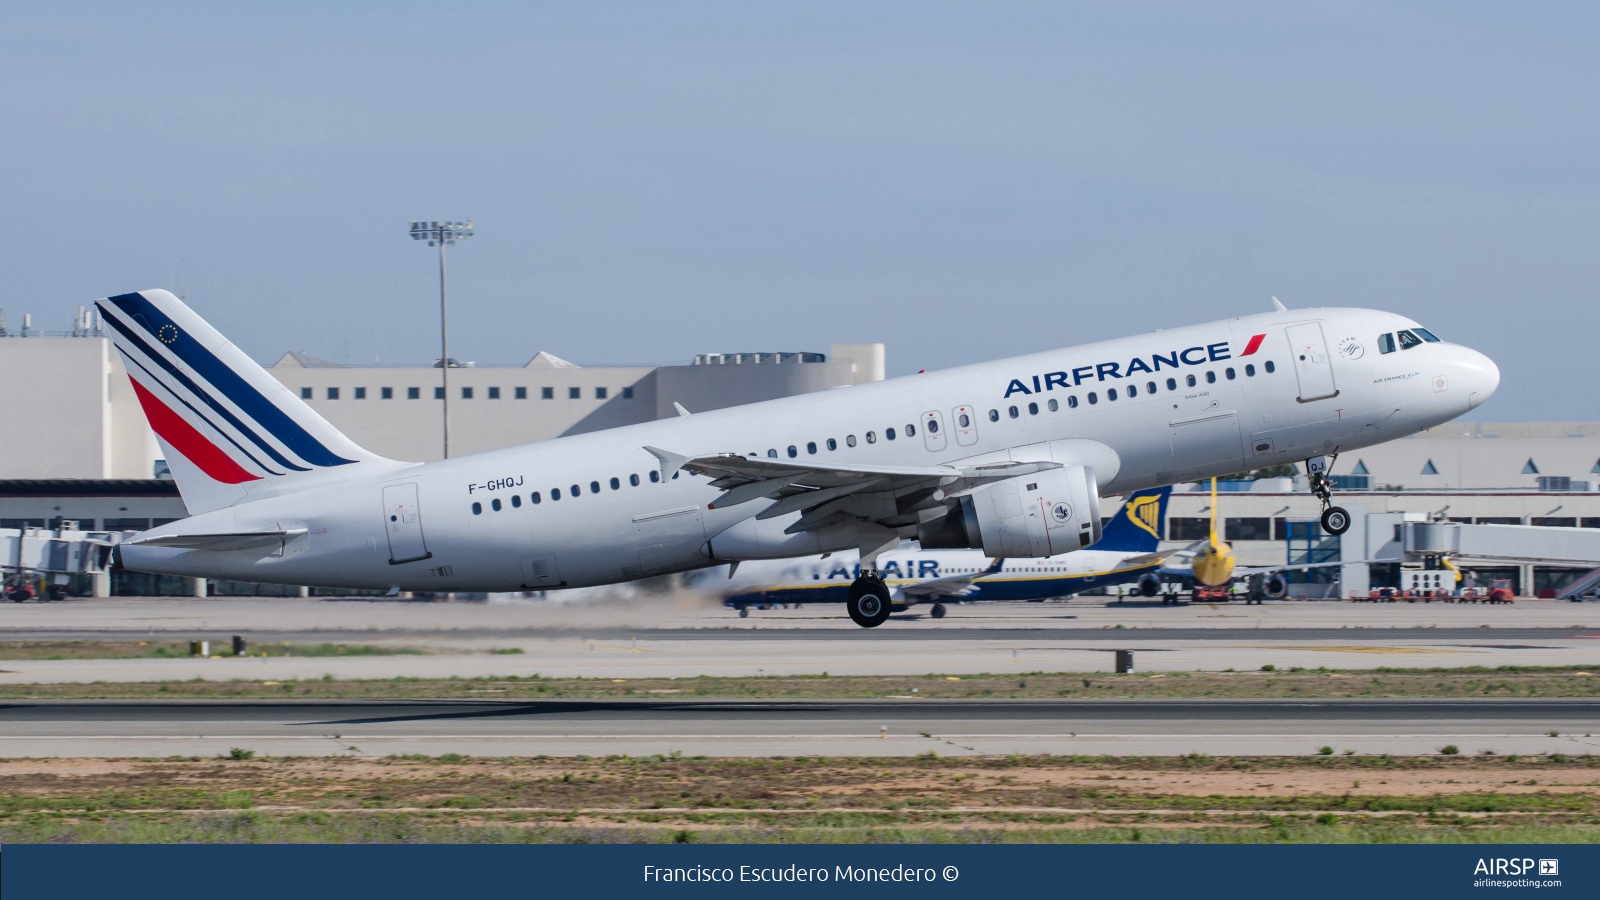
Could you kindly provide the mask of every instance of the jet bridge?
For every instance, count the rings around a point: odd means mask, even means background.
[[[73,575],[85,574],[108,579],[112,545],[121,536],[106,532],[84,532],[68,528],[52,529],[25,528],[21,529],[0,529],[0,588],[6,598],[21,602],[37,590],[38,599],[58,599],[64,596],[65,586]]]
[[[1408,557],[1429,555],[1446,556],[1451,558],[1556,565],[1600,565],[1600,529],[1519,525],[1408,522],[1403,525],[1403,547]]]

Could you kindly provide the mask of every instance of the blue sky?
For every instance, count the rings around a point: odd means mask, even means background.
[[[437,357],[437,260],[404,234],[411,218],[474,218],[481,235],[452,253],[452,356],[489,363],[520,363],[540,349],[583,363],[667,362],[710,351],[823,349],[832,341],[885,341],[895,375],[1269,309],[1272,294],[1292,306],[1363,305],[1397,310],[1495,357],[1505,374],[1500,393],[1475,414],[1481,420],[1600,419],[1588,357],[1600,270],[1599,13],[1584,4],[808,3],[471,4],[449,12],[401,3],[274,5],[9,4],[0,9],[4,176],[0,196],[13,229],[0,256],[0,306],[47,329],[69,328],[73,308],[113,292],[181,285],[193,306],[260,361],[294,348],[345,362],[424,362]]]

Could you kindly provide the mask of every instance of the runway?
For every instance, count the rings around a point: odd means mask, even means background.
[[[408,753],[486,756],[669,754],[720,756],[902,756],[933,751],[943,755],[1048,754],[1183,755],[1306,755],[1328,745],[1337,753],[1431,754],[1452,743],[1463,753],[1592,754],[1600,745],[1600,700],[1026,700],[904,700],[840,701],[140,701],[23,701],[0,704],[0,756],[158,757],[173,755],[214,756],[238,747],[269,755],[351,755],[375,757]]]

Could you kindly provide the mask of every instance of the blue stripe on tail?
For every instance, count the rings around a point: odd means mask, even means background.
[[[133,293],[106,298],[161,341],[165,346],[251,418],[302,459],[315,466],[326,467],[348,464],[356,461],[337,456],[191,336],[178,326],[162,311],[140,294]],[[287,460],[279,459],[280,464],[299,469]],[[211,403],[220,412],[226,412],[219,404]],[[277,459],[278,455],[268,447],[262,446]],[[203,392],[196,391],[202,398],[211,401]],[[162,363],[158,355],[151,353],[152,358]]]

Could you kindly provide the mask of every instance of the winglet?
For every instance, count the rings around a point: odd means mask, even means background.
[[[1271,298],[1276,311],[1280,312],[1284,312],[1288,311],[1286,306],[1274,296]]]
[[[681,403],[674,401],[673,405],[680,417],[686,417],[692,415]]]
[[[663,484],[670,479],[683,465],[689,461],[690,457],[646,445],[643,449],[655,456],[660,462],[660,476]]]

